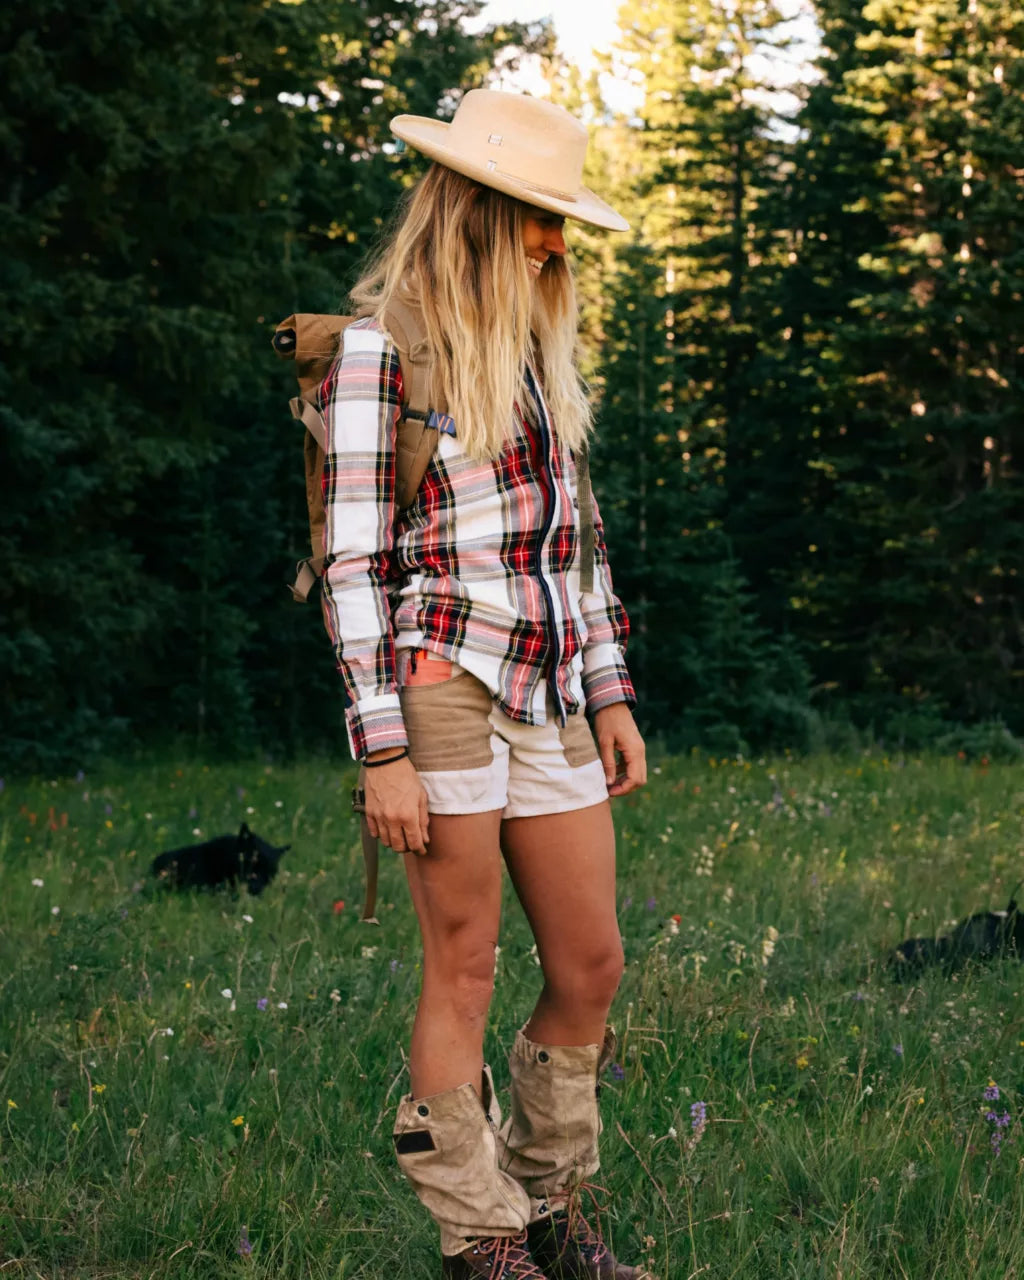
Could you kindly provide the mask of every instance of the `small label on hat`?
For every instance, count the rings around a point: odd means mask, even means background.
[[[497,134],[490,134],[488,139],[488,143],[499,146],[502,145],[503,135]]]

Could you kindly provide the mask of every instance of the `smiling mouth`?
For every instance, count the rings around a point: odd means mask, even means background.
[[[527,265],[533,275],[539,276],[546,260],[547,259],[541,260],[527,256]]]

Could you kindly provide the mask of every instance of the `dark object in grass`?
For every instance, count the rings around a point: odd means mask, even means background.
[[[154,858],[151,869],[158,880],[172,888],[209,888],[244,883],[251,895],[258,895],[276,875],[280,856],[292,846],[274,847],[250,830],[244,821],[236,835],[225,835],[191,846],[165,852]]]
[[[986,961],[1002,957],[1010,957],[1024,960],[1024,914],[1012,896],[1005,911],[981,912],[970,916],[957,924],[950,934],[932,938],[910,938],[899,944],[891,958],[891,965],[895,978],[899,980],[915,975],[930,966],[939,966],[947,973],[951,973],[970,960]]]

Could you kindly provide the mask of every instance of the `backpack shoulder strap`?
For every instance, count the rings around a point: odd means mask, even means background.
[[[413,502],[438,444],[439,432],[428,425],[432,407],[430,403],[430,351],[421,309],[407,299],[394,298],[383,315],[384,326],[394,341],[400,360],[403,382],[403,404],[396,445],[396,505],[403,510]]]

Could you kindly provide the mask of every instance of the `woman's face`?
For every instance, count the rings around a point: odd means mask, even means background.
[[[539,277],[546,261],[553,255],[563,256],[568,250],[563,236],[564,216],[531,206],[525,206],[523,216],[523,242],[529,270],[534,278]]]

